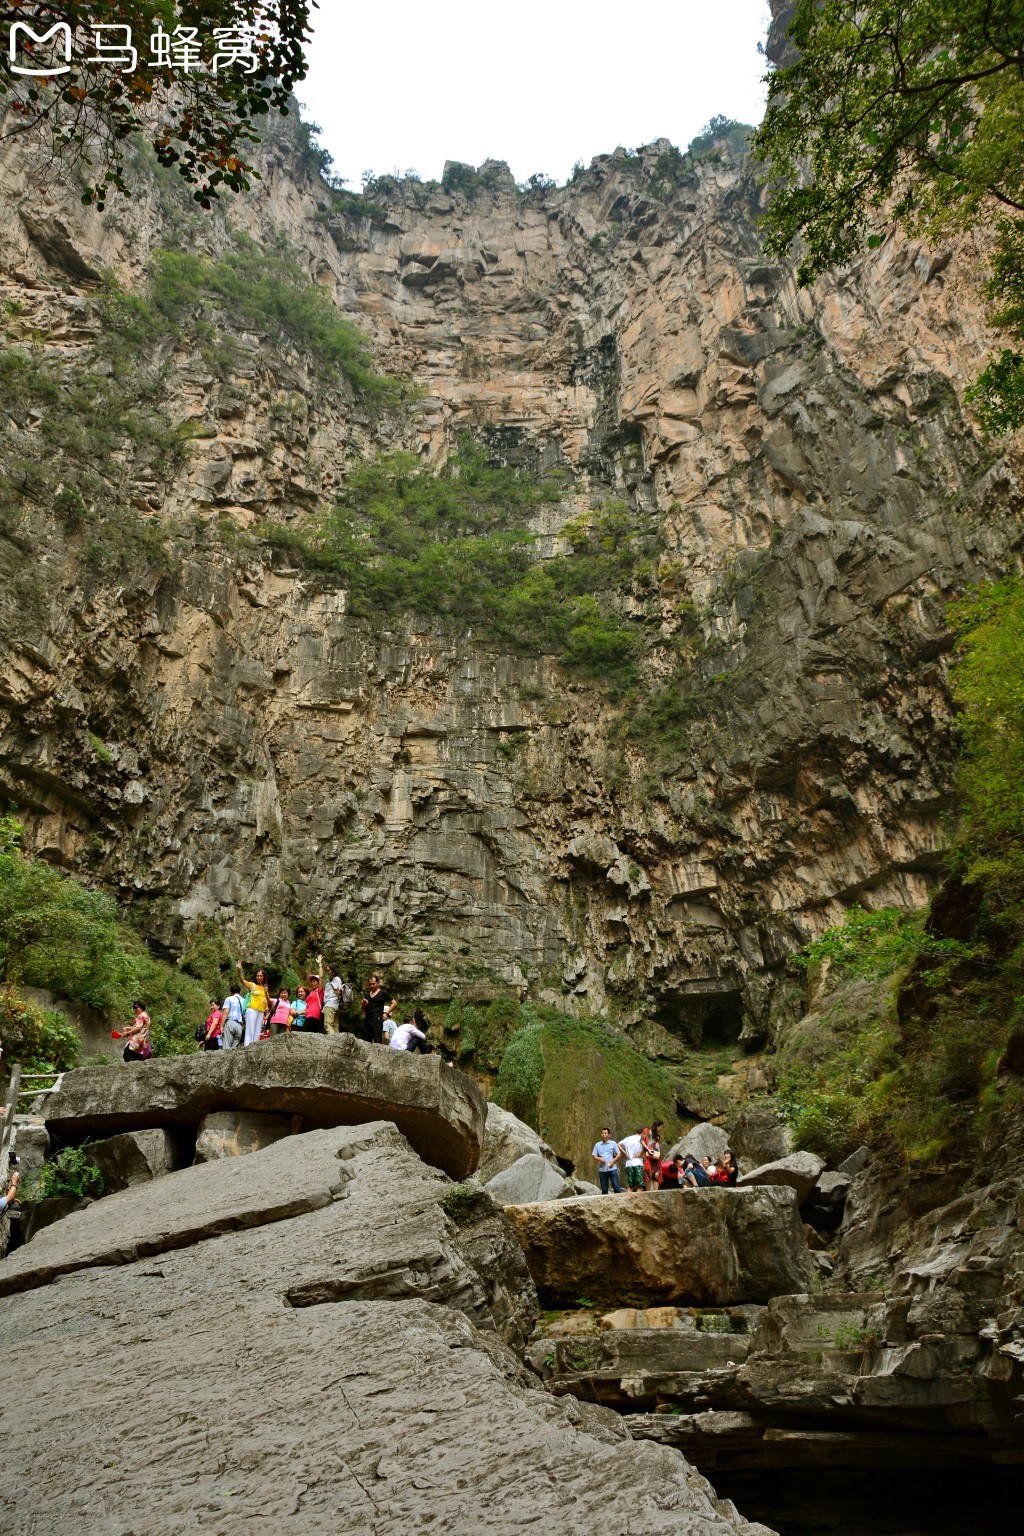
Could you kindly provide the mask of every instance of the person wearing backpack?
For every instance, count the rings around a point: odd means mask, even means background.
[[[236,983],[231,986],[229,994],[223,1001],[221,1005],[223,1016],[221,1043],[222,1049],[233,1049],[242,1045],[245,1029],[245,1011],[239,985]]]

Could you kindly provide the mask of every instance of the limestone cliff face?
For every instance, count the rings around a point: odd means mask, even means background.
[[[1018,559],[1020,455],[981,444],[958,401],[987,349],[972,241],[940,251],[898,243],[805,293],[758,253],[756,184],[746,163],[725,153],[681,167],[664,144],[602,157],[567,186],[520,193],[495,163],[453,192],[412,182],[380,188],[372,218],[342,211],[287,137],[267,146],[264,182],[226,212],[259,243],[284,235],[317,281],[370,337],[379,365],[422,386],[411,406],[375,419],[296,351],[269,347],[239,324],[231,365],[217,367],[187,343],[164,345],[162,398],[171,420],[192,426],[185,459],[161,477],[139,462],[122,466],[134,507],[175,527],[171,568],[86,578],[45,507],[29,510],[27,542],[46,564],[36,603],[3,638],[1,773],[38,849],[91,877],[113,880],[155,939],[175,949],[198,919],[215,920],[244,951],[285,956],[302,933],[382,966],[425,999],[515,991],[611,1014],[648,1048],[670,1056],[703,1026],[765,1030],[774,978],[788,953],[853,901],[920,903],[940,865],[951,746],[944,603],[955,589]],[[543,507],[541,552],[557,551],[560,526],[599,496],[620,495],[660,542],[656,574],[619,595],[620,610],[646,634],[645,679],[687,698],[686,729],[669,750],[616,733],[621,708],[541,654],[503,654],[493,643],[414,615],[399,627],[353,617],[339,581],[230,534],[265,518],[299,524],[332,496],[353,460],[402,445],[439,464],[459,430],[471,430],[507,462],[572,471],[563,505]],[[190,221],[174,193],[140,166],[137,199],[103,216],[77,208],[72,195],[40,188],[31,164],[7,161],[0,266],[9,343],[30,340],[73,370],[98,325],[92,302],[103,269],[141,289],[151,250],[179,239],[216,252],[227,239],[221,220]],[[40,422],[6,399],[7,452],[20,451]]]

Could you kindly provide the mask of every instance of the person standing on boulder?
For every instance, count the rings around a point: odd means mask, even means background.
[[[150,1017],[142,1001],[137,1001],[133,1004],[134,1016],[132,1022],[126,1027],[121,1036],[126,1042],[123,1057],[125,1063],[132,1064],[145,1061],[153,1054],[150,1039]]]
[[[621,1193],[619,1174],[616,1165],[622,1154],[619,1144],[613,1139],[609,1127],[603,1127],[601,1134],[601,1138],[595,1145],[592,1152],[592,1159],[598,1166],[601,1194],[608,1194],[610,1189],[616,1194]]]
[[[644,1176],[643,1131],[639,1130],[624,1138],[618,1145],[625,1159],[625,1168],[628,1191],[642,1192],[644,1188]]]
[[[256,970],[254,981],[246,981],[240,960],[237,964],[238,974],[242,985],[247,991],[245,1002],[245,1016],[244,1045],[248,1046],[258,1042],[261,1037],[265,1018],[270,1008],[270,1003],[266,972],[262,967]]]
[[[371,1043],[382,1043],[383,1014],[386,1006],[395,999],[382,987],[379,976],[373,974],[369,977],[367,989],[362,996],[364,1030],[365,1038]]]
[[[307,979],[306,1012],[303,1028],[308,1032],[324,1034],[323,1009],[324,994],[322,961],[318,959],[318,972],[308,974]]]
[[[339,1032],[338,1015],[341,1004],[344,983],[337,967],[332,964],[329,968],[329,977],[324,988],[322,1014],[325,1033],[333,1035]],[[318,966],[323,976],[323,958],[318,955]]]
[[[245,1027],[245,1017],[239,985],[236,983],[231,986],[229,994],[221,1004],[224,1017],[221,1041],[222,1049],[233,1049],[239,1047],[243,1042]]]
[[[651,1128],[644,1128],[641,1133],[642,1141],[643,1169],[644,1187],[649,1190],[657,1185],[661,1161],[661,1131],[664,1123],[657,1119]]]

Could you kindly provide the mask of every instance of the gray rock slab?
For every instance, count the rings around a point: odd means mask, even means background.
[[[126,1132],[91,1145],[88,1149],[88,1160],[98,1169],[104,1180],[103,1194],[110,1194],[170,1173],[181,1166],[182,1159],[174,1138],[166,1129],[157,1128],[147,1130]]]
[[[324,1206],[129,1262],[79,1270],[6,1300],[0,1398],[4,1402],[5,1528],[66,1536],[176,1536],[199,1528],[216,1536],[367,1536],[443,1530],[451,1536],[591,1536],[598,1531],[644,1536],[758,1536],[673,1449],[631,1442],[615,1414],[540,1391],[497,1335],[491,1292],[507,1271],[491,1255],[480,1275],[466,1257],[466,1237],[489,1222],[507,1232],[508,1222],[479,1189],[461,1186],[458,1222],[445,1212],[454,1186],[417,1160],[391,1126],[363,1127],[294,1136],[258,1153],[172,1173],[156,1187],[200,1208],[229,1186],[251,1213],[276,1161],[329,1197]],[[91,1210],[114,1231],[112,1214],[153,1204],[150,1185],[99,1202]],[[350,1173],[343,1190],[334,1190],[334,1164]],[[32,1390],[24,1390],[24,1361],[32,1359]]]
[[[196,1144],[194,1160],[197,1164],[234,1156],[245,1155],[270,1145],[294,1133],[296,1126],[291,1116],[240,1110],[216,1111],[206,1116],[200,1124]]]
[[[784,1186],[796,1190],[798,1202],[802,1203],[808,1196],[820,1177],[825,1166],[824,1160],[816,1154],[802,1151],[763,1165],[739,1177],[738,1186],[744,1188],[771,1186]]]
[[[206,1267],[210,1307],[229,1305],[245,1276],[297,1307],[318,1305],[351,1296],[395,1300],[414,1295],[457,1305],[478,1323],[517,1340],[532,1327],[537,1302],[522,1252],[505,1216],[484,1192],[475,1188],[469,1201],[450,1198],[460,1188],[420,1161],[394,1126],[381,1124],[294,1135],[248,1157],[225,1159],[172,1173],[160,1182],[158,1200],[152,1186],[136,1187],[96,1201],[0,1264],[0,1295],[45,1286],[63,1274],[166,1258],[182,1249]]]
[[[136,1068],[90,1067],[66,1073],[60,1090],[47,1101],[45,1120],[53,1138],[65,1141],[147,1127],[185,1125],[197,1128],[209,1113],[237,1109],[300,1116],[306,1130],[386,1120],[396,1124],[422,1158],[458,1180],[475,1170],[482,1146],[486,1111],[482,1093],[468,1077],[445,1064],[438,1054],[422,1057],[362,1042],[347,1034],[329,1037],[294,1033],[247,1048],[152,1060]]]
[[[774,1295],[809,1290],[814,1273],[794,1194],[790,1189],[771,1187],[760,1189],[717,1189],[655,1192],[597,1200],[578,1198],[506,1208],[542,1299],[556,1305],[575,1305],[582,1296],[599,1305],[653,1306],[659,1304],[714,1306],[766,1301]]]
[[[793,1150],[791,1130],[778,1117],[772,1104],[765,1098],[754,1098],[741,1108],[731,1127],[731,1147],[741,1168],[755,1168],[789,1155]]]
[[[510,1112],[488,1100],[486,1107],[486,1120],[483,1145],[477,1175],[485,1185],[498,1174],[508,1169],[526,1154],[538,1154],[554,1167],[558,1167],[554,1152],[538,1133]]]
[[[852,1176],[838,1171],[826,1171],[821,1173],[811,1193],[811,1199],[815,1205],[830,1210],[837,1210],[844,1204],[852,1182]]]
[[[572,1196],[574,1192],[572,1184],[551,1166],[544,1157],[537,1153],[528,1153],[488,1181],[485,1187],[492,1198],[502,1205],[518,1205],[531,1202],[552,1200]]]
[[[844,1174],[854,1177],[863,1170],[869,1160],[870,1152],[868,1146],[862,1146],[857,1149],[838,1165],[837,1171]]]
[[[714,1161],[720,1158],[723,1152],[731,1147],[730,1139],[724,1129],[708,1122],[702,1122],[694,1127],[670,1149],[669,1157],[691,1155],[699,1159],[708,1156]]]
[[[5,1418],[5,1453],[18,1472],[6,1480],[5,1501],[12,1529],[36,1528],[50,1536],[173,1535],[199,1528],[218,1535],[277,1536],[284,1528],[295,1536],[403,1536],[436,1528],[455,1536],[590,1535],[597,1531],[629,1532],[631,1536],[752,1536],[751,1526],[716,1507],[712,1488],[674,1450],[632,1440],[608,1411],[531,1390],[513,1358],[451,1310],[414,1299],[402,1304],[347,1302],[295,1311],[256,1287],[218,1314],[203,1303],[202,1293],[172,1293],[169,1278],[137,1265],[132,1284],[106,1288],[100,1278],[52,1298],[25,1297],[4,1327],[35,1360],[34,1387]],[[60,1350],[46,1345],[56,1331],[67,1336]]]
[[[19,1116],[16,1120],[15,1139],[15,1149],[22,1174],[38,1169],[42,1166],[50,1150],[50,1138],[44,1123],[33,1118]]]

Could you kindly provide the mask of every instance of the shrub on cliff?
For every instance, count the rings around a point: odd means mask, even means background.
[[[196,1022],[205,1016],[208,999],[200,984],[152,956],[105,892],[88,889],[72,877],[21,851],[21,827],[11,817],[0,818],[0,981],[37,987],[124,1021],[129,1018],[134,997],[144,997],[153,1020],[153,1044],[157,1052],[174,1053],[194,1049],[192,1037]],[[27,1048],[39,1052],[56,1048],[53,1026],[46,1043],[34,1044],[30,1033],[23,1035]]]
[[[0,1049],[5,1065],[19,1063],[27,1073],[62,1072],[74,1066],[80,1043],[76,1029],[62,1014],[40,1008],[17,997],[9,985],[0,992]]]
[[[913,1163],[925,1164],[950,1153],[970,1154],[1011,1106],[1024,1106],[1024,1083],[1010,1070],[1000,1070],[1010,1035],[1024,1025],[1021,973],[1024,962],[1024,584],[1017,578],[982,586],[951,609],[957,645],[952,676],[961,748],[956,778],[957,810],[951,829],[951,875],[934,896],[927,919],[887,908],[870,914],[857,908],[806,950],[805,964],[830,960],[839,979],[882,979],[888,1003],[882,1011],[844,1006],[849,984],[789,1033],[778,1054],[778,1084],[798,1144],[833,1159],[861,1139],[884,1146]],[[801,1027],[812,1035],[813,1050],[798,1050]],[[843,1014],[842,1029],[821,1027],[831,1019]]]

